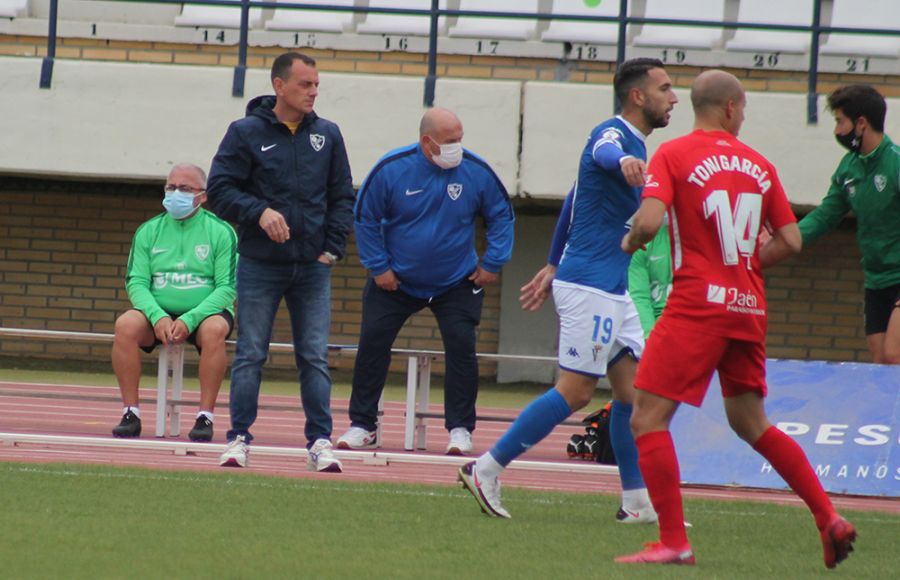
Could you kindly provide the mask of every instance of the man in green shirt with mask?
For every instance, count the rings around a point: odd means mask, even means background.
[[[132,307],[116,320],[112,362],[124,403],[122,421],[112,431],[115,437],[139,437],[141,430],[138,389],[141,370],[141,349],[149,353],[158,345],[194,344],[199,352],[200,411],[188,438],[194,441],[211,441],[213,434],[213,410],[227,363],[225,341],[233,329],[237,238],[232,226],[199,206],[206,200],[206,175],[200,167],[180,163],[172,169],[167,179],[163,204],[167,211],[142,224],[135,233],[127,265],[126,288]]]
[[[885,98],[872,87],[867,85],[849,85],[837,89],[828,96],[828,106],[834,114],[836,123],[834,133],[838,142],[849,151],[843,158],[833,175],[828,193],[819,206],[799,222],[804,247],[837,226],[851,209],[857,218],[857,240],[862,257],[865,291],[865,330],[868,347],[875,363],[895,364],[900,363],[900,223],[900,150],[883,131],[886,108]]]

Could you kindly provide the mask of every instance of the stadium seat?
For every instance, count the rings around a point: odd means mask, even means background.
[[[213,28],[240,28],[240,8],[199,5],[193,5],[185,4],[180,15],[176,17],[174,22],[176,26],[206,27]],[[260,28],[262,24],[262,9],[251,9],[249,16],[249,28]]]
[[[0,0],[0,18],[14,18],[22,16],[27,16],[28,10],[28,0]]]
[[[430,18],[422,16],[376,13],[368,13],[363,22],[356,28],[359,33],[397,35],[428,36],[430,32]],[[431,10],[431,0],[369,0],[368,4],[369,8],[403,8],[425,10]],[[438,32],[443,35],[446,31],[446,17],[441,17],[438,22]],[[441,0],[439,6],[443,9],[447,9],[447,0]]]
[[[660,25],[644,25],[642,30],[633,40],[634,46],[692,48],[709,50],[720,46],[722,37],[723,29],[719,27],[707,27]],[[725,7],[725,0],[646,0],[644,18],[655,18],[700,20],[718,22],[724,21]]]
[[[448,35],[452,37],[481,38],[513,40],[518,40],[522,41],[531,39],[535,36],[538,20],[515,18],[495,18],[466,16],[459,17],[456,24],[449,29]],[[460,0],[459,10],[463,10],[523,13],[538,13],[538,0],[520,0],[512,3],[507,0]]]
[[[864,6],[857,0],[834,0],[832,12],[831,26],[836,27],[863,28],[897,28],[900,23],[900,3],[896,0],[866,0]],[[821,46],[820,53],[824,55],[846,55],[897,58],[900,54],[900,37],[868,34],[845,34],[831,33]]]
[[[814,0],[744,0],[740,2],[737,21],[742,22],[765,24],[799,25],[809,26],[812,22]],[[809,50],[812,33],[763,30],[755,29],[738,29],[731,40],[726,42],[726,49],[735,51],[805,53]]]
[[[269,30],[306,31],[341,33],[352,29],[355,14],[351,12],[341,12],[276,8],[273,13],[272,18],[266,22],[265,27]],[[327,5],[338,6],[353,6],[356,0],[301,0],[305,4]],[[298,3],[293,0],[276,0],[276,1]]]
[[[100,1],[87,0],[65,0],[58,3],[58,18],[62,21],[97,23],[110,23],[136,25],[163,25],[171,28],[173,20],[181,10],[181,6],[176,4],[162,4],[145,2]],[[49,18],[49,0],[30,0],[30,17],[45,20]],[[0,0],[6,2],[11,0]]]
[[[605,23],[578,21],[552,20],[541,36],[542,41],[599,44],[616,44],[618,39],[618,25],[614,23]],[[552,6],[552,14],[558,14],[615,17],[619,15],[619,3],[607,0],[594,7],[588,7],[583,0],[554,0]]]

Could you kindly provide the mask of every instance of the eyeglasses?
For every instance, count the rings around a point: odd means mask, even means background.
[[[206,190],[203,188],[196,188],[188,185],[178,184],[166,184],[163,190],[167,193],[171,193],[177,190],[190,194],[198,194],[203,192]]]

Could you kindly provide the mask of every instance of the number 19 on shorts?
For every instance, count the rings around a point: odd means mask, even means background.
[[[591,341],[595,343],[599,340],[602,344],[608,344],[612,336],[613,326],[613,319],[609,317],[602,317],[599,315],[594,315],[593,318],[594,323]]]

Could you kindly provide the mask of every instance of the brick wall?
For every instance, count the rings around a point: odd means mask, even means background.
[[[124,277],[132,236],[140,223],[161,212],[162,183],[153,185],[41,180],[5,177],[0,183],[0,326],[7,327],[113,333],[115,317],[130,306],[124,287]],[[361,314],[361,294],[366,278],[352,236],[348,244],[348,255],[334,270],[330,344],[357,344]],[[109,361],[110,345],[52,340],[0,339],[0,356],[100,361]],[[427,311],[413,316],[396,340],[395,347],[442,350],[440,335],[432,315]],[[486,288],[482,322],[479,331],[477,348],[481,352],[497,352],[499,332],[499,286]],[[276,319],[273,342],[290,342],[290,324],[283,304]],[[272,357],[272,368],[294,368],[293,354],[275,353]],[[332,362],[337,368],[352,369],[351,356],[336,356]],[[483,363],[480,368],[485,377],[496,374],[495,363]],[[391,367],[394,372],[404,372],[406,362],[397,358]],[[435,365],[436,372],[443,372],[442,364]]]

